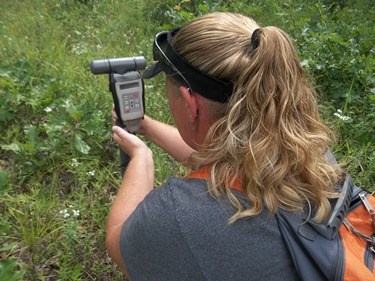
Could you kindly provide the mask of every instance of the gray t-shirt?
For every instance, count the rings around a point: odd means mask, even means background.
[[[165,184],[149,193],[128,219],[124,225],[121,233],[120,244],[122,256],[132,280],[260,280],[299,280],[278,228],[276,219],[265,210],[258,216],[239,220],[232,224],[228,224],[228,220],[235,211],[232,205],[225,199],[216,199],[208,193],[206,181],[195,179],[178,179],[172,176]],[[240,199],[241,193],[234,191]]]

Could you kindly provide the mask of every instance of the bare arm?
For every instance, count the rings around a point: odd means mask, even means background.
[[[145,116],[140,133],[143,135],[162,149],[176,160],[181,163],[192,154],[195,150],[185,143],[180,134],[176,128],[170,125],[160,122],[149,117]]]
[[[108,253],[125,274],[128,275],[121,255],[120,246],[120,235],[123,224],[133,212],[137,206],[154,187],[154,165],[151,150],[137,137],[114,125],[113,130],[114,133],[113,138],[130,157],[131,159],[128,165],[116,197],[109,214],[106,231],[106,245]]]
[[[195,150],[185,143],[177,129],[174,127],[151,118],[145,115],[141,123],[141,127],[138,133],[144,136],[149,140],[154,143],[162,149],[177,161],[181,163],[191,155]],[[112,110],[112,119],[115,123],[117,120],[117,116],[113,108]]]

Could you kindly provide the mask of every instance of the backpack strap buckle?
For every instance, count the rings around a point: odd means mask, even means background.
[[[353,234],[366,241],[374,248],[375,246],[375,237],[373,236],[367,235],[358,230],[345,218],[343,219],[343,223],[351,234]]]
[[[364,191],[359,194],[359,197],[367,210],[369,213],[371,217],[373,223],[374,229],[375,227],[375,211],[374,209],[368,200],[366,196],[366,191],[365,193]]]

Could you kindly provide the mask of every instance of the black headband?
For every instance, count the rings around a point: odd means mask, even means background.
[[[174,78],[191,89],[189,89],[211,100],[221,102],[223,103],[227,101],[232,93],[232,86],[229,82],[222,81],[206,74],[190,64],[174,50],[172,43],[172,39],[179,29],[175,29],[170,31],[161,32],[156,35],[153,48],[154,59],[156,63],[152,65],[145,71],[143,76],[145,79],[153,77],[162,71],[170,75],[177,74]]]

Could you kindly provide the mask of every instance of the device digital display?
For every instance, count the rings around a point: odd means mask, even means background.
[[[119,85],[120,90],[124,90],[134,88],[139,87],[139,82],[133,82],[129,83],[124,83]]]

